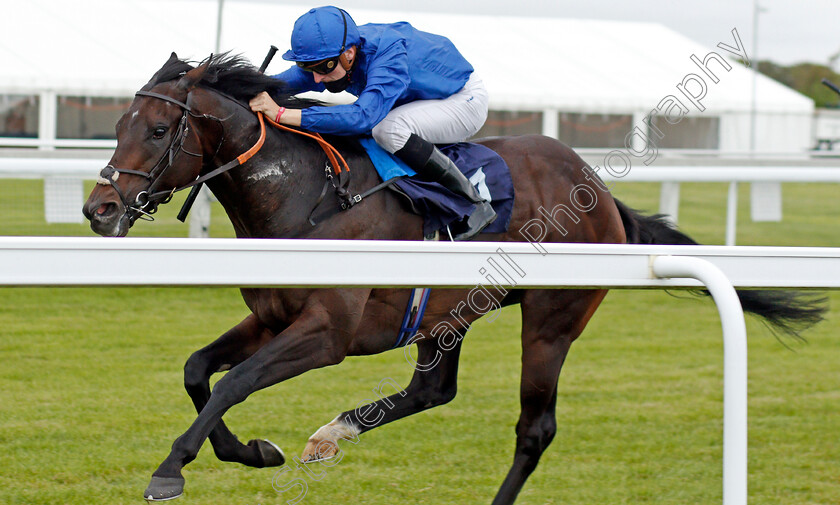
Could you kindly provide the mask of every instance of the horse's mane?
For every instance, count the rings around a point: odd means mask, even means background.
[[[301,108],[326,105],[323,101],[295,97],[286,90],[286,84],[282,81],[262,73],[246,58],[240,55],[232,55],[228,52],[211,56],[200,62],[191,62],[180,58],[173,52],[170,58],[154,75],[142,89],[148,91],[159,84],[175,80],[202,64],[209,63],[208,67],[198,85],[218,91],[238,101],[247,108],[249,100],[264,90],[268,92],[279,106],[290,108]],[[348,152],[364,155],[364,150],[354,136],[338,136],[326,135],[329,142]]]
[[[228,52],[216,55],[212,55],[197,65],[208,64],[208,68],[198,85],[219,91],[241,102],[247,104],[249,100],[261,92],[266,90],[280,106],[291,108],[301,108],[316,105],[323,105],[321,101],[298,98],[286,91],[286,86],[284,82],[262,73],[246,58],[241,55],[232,55]],[[173,53],[171,57],[152,78],[143,89],[148,90],[159,84],[179,78],[185,73],[197,67],[193,63],[180,59]]]

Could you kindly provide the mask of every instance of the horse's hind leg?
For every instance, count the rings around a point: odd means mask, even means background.
[[[200,414],[210,397],[209,378],[215,373],[232,368],[249,357],[273,337],[274,333],[261,325],[253,314],[207,346],[193,353],[186,363],[184,371],[185,387],[197,410]],[[252,440],[245,446],[229,430],[221,419],[208,437],[219,460],[240,463],[254,467],[278,466],[284,464],[284,457],[281,450],[266,440]]]
[[[537,466],[541,456],[552,440],[556,432],[555,406],[556,402],[558,378],[571,344],[580,334],[605,295],[605,290],[554,290],[550,291],[527,291],[522,301],[523,324],[522,341],[523,350],[520,391],[521,413],[516,428],[517,438],[513,464],[494,500],[493,505],[512,504],[527,479]]]
[[[403,391],[392,379],[384,379],[372,390],[380,399],[374,402],[340,414],[333,421],[317,430],[309,439],[301,457],[302,461],[307,462],[330,458],[339,452],[338,441],[342,439],[353,440],[360,434],[388,423],[446,403],[452,400],[456,395],[458,366],[464,331],[453,348],[442,349],[439,341],[430,339],[417,342],[418,354],[414,364],[415,370],[409,385]],[[385,391],[395,393],[383,398]]]

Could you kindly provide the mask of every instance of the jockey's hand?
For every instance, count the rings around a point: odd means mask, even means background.
[[[280,108],[267,92],[262,92],[249,101],[249,105],[252,111],[264,113],[268,118],[273,119],[275,118]]]
[[[249,101],[249,105],[252,111],[264,113],[267,118],[275,120],[280,109],[279,105],[273,100],[267,92],[262,92]],[[279,122],[286,125],[297,126],[301,125],[301,109],[286,109],[282,114]]]

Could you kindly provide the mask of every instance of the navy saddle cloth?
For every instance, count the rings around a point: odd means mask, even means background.
[[[467,219],[476,206],[463,197],[455,194],[438,184],[421,181],[414,177],[415,172],[403,162],[383,149],[370,137],[359,139],[383,181],[402,176],[408,176],[395,182],[392,186],[410,199],[416,212],[424,217],[424,235],[429,235]],[[480,195],[489,201],[497,214],[496,220],[484,229],[482,233],[501,233],[507,231],[514,203],[514,191],[512,179],[507,165],[497,153],[482,145],[464,142],[438,147],[443,153],[449,157],[477,189]],[[444,230],[441,235],[447,236]]]

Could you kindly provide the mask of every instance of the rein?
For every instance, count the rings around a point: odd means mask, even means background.
[[[313,133],[280,124],[269,118],[265,118],[267,122],[276,128],[298,134],[316,140],[327,156],[336,174],[350,171],[349,166],[346,161],[337,149],[328,142],[318,133]],[[262,116],[261,112],[259,115]]]
[[[229,170],[243,164],[253,157],[262,147],[266,138],[266,134],[265,123],[262,114],[258,114],[258,118],[260,126],[260,136],[257,141],[250,149],[233,160],[196,179],[190,183],[170,191],[163,191],[154,193],[149,196],[150,200],[164,196],[168,197],[173,194],[200,184]]]

